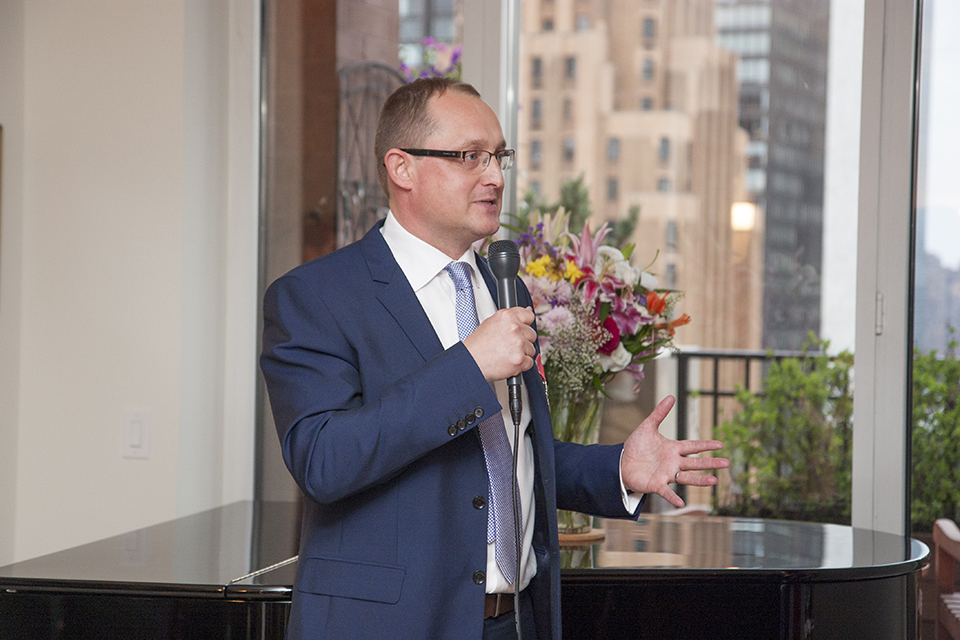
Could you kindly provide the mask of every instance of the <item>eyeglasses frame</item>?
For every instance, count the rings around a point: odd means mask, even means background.
[[[484,171],[489,165],[490,159],[497,158],[499,168],[503,171],[512,168],[515,161],[515,149],[504,149],[496,152],[492,152],[482,149],[470,149],[462,151],[437,150],[433,149],[422,149],[400,148],[400,150],[411,155],[425,157],[436,157],[454,159],[460,159],[464,164],[466,154],[474,152],[483,152],[489,154],[489,158],[485,163],[477,166]],[[509,166],[503,167],[504,161],[509,161]]]

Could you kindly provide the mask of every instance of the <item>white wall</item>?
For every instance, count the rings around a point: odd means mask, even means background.
[[[0,288],[19,317],[1,319],[18,338],[0,344],[4,357],[0,365],[4,381],[0,404],[4,427],[2,448],[12,441],[16,454],[12,559],[17,561],[252,496],[256,297],[256,224],[257,2],[107,0],[79,3],[64,0],[32,0],[0,4],[2,32],[17,30],[6,23],[22,6],[22,124],[22,173],[4,170],[5,192],[12,181],[13,204],[3,210],[3,259],[20,262],[0,272]],[[151,457],[145,461],[121,457],[123,417],[128,409],[148,410],[152,418]],[[0,508],[10,503],[9,472],[1,477]],[[9,544],[0,548],[0,565],[11,558]],[[19,388],[15,400],[6,391],[7,379]],[[7,76],[0,76],[0,95],[7,99]],[[8,66],[8,50],[0,48],[0,68]],[[12,242],[21,250],[6,254]]]
[[[18,413],[20,346],[19,342],[20,324],[21,266],[22,254],[20,243],[22,232],[23,131],[24,125],[23,102],[24,81],[23,72],[23,0],[0,2],[0,125],[3,129],[0,187],[0,564],[12,559],[14,546],[14,524],[17,459]]]

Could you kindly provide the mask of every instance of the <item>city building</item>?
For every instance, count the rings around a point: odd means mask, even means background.
[[[582,177],[589,191],[594,224],[618,221],[637,211],[639,218],[630,240],[636,243],[635,260],[659,275],[662,286],[684,290],[683,309],[695,322],[678,330],[678,343],[713,348],[759,348],[763,211],[750,203],[745,188],[748,135],[738,125],[737,57],[714,42],[713,0],[684,0],[670,3],[618,0],[530,0],[521,6],[520,115],[518,150],[518,193],[530,192],[546,203],[557,202],[563,183]],[[731,223],[735,202],[741,214],[735,227]]]
[[[739,81],[740,125],[749,135],[746,187],[750,198],[764,214],[763,347],[777,349],[801,349],[811,332],[819,336],[823,233],[824,149],[826,107],[829,0],[716,0],[716,44],[738,54],[737,76]]]

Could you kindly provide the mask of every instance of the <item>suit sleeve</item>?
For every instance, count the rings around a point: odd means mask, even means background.
[[[606,518],[635,518],[639,516],[645,497],[641,497],[639,505],[633,512],[628,511],[624,502],[620,477],[620,458],[623,445],[591,445],[587,446],[555,440],[555,450],[557,485],[557,506],[561,509],[573,510]]]
[[[460,419],[478,413],[485,415],[501,410],[499,401],[462,342],[425,361],[411,363],[408,356],[396,363],[397,374],[388,370],[399,332],[383,336],[378,327],[368,326],[361,314],[332,313],[323,294],[304,278],[287,274],[268,288],[264,303],[264,336],[261,363],[286,465],[304,493],[319,503],[331,503],[388,480],[422,457],[457,438],[468,436],[479,419],[463,429],[450,428]]]

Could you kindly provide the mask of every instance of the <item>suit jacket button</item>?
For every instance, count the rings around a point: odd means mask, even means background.
[[[457,421],[456,426],[461,431],[465,429],[467,425],[468,424],[462,419]]]
[[[479,510],[483,509],[486,505],[486,500],[481,496],[476,496],[473,500],[473,505],[475,509]]]
[[[485,583],[485,573],[482,571],[476,571],[473,575],[473,579],[474,583],[479,585]]]
[[[472,413],[465,415],[465,421],[467,425],[471,425],[475,423],[476,422],[476,418]]]
[[[447,430],[448,434],[452,437],[457,435],[458,431],[457,426],[455,425],[450,425]]]
[[[484,413],[483,409],[480,407],[476,407],[473,413],[475,417],[479,419],[483,417]]]

